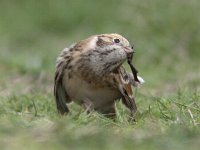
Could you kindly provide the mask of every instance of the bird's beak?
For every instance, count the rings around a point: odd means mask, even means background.
[[[124,51],[128,54],[134,53],[134,50],[132,48],[128,47],[123,47]]]

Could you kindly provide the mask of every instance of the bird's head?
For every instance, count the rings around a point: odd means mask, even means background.
[[[94,49],[101,51],[105,56],[106,54],[110,56],[117,57],[118,55],[125,59],[129,54],[134,52],[132,47],[127,39],[122,36],[118,34],[101,34],[96,36],[96,48]],[[112,55],[109,55],[110,54]]]
[[[91,44],[90,43],[91,49],[91,60],[95,63],[96,61],[96,65],[102,65],[107,71],[111,71],[117,67],[119,67],[127,58],[130,55],[134,52],[133,48],[130,44],[128,40],[122,36],[118,34],[102,34],[100,35],[96,35],[92,37]]]

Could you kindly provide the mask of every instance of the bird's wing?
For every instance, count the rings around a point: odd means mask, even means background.
[[[54,94],[57,106],[58,111],[62,114],[68,113],[69,111],[68,107],[67,107],[66,103],[71,101],[63,85],[64,69],[65,71],[66,62],[61,56],[64,54],[62,53],[67,53],[66,50],[68,49],[65,49],[58,58],[57,61],[55,74],[54,87]]]
[[[123,96],[122,98],[122,102],[124,103],[126,107],[130,109],[131,113],[132,114],[136,112],[137,111],[137,107],[134,99],[131,85],[129,81],[128,75],[124,68],[122,67],[120,67],[119,72],[119,76],[117,78],[118,85],[118,89],[119,89]]]

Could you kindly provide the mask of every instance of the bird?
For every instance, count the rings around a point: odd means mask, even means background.
[[[68,105],[72,101],[84,108],[88,113],[95,111],[104,115],[111,118],[116,117],[116,111],[115,105],[116,101],[122,100],[122,103],[130,110],[130,114],[133,115],[137,111],[137,107],[135,101],[132,90],[132,87],[135,87],[144,82],[142,78],[138,76],[134,80],[134,74],[127,72],[123,66],[123,64],[134,52],[134,48],[125,37],[116,33],[111,33],[109,34],[105,34],[93,35],[72,45],[69,47],[62,50],[56,61],[56,65],[54,85],[54,94],[57,108],[58,112],[62,115],[68,114],[70,111]]]

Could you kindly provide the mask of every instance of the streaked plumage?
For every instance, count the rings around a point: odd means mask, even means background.
[[[68,113],[69,111],[67,104],[73,101],[78,104],[82,106],[89,112],[95,110],[99,112],[108,116],[115,116],[115,109],[114,105],[116,100],[122,99],[123,103],[129,108],[132,114],[137,110],[137,108],[133,96],[131,85],[136,86],[137,83],[135,82],[132,74],[126,72],[122,65],[125,60],[127,59],[127,55],[133,53],[133,49],[131,47],[129,43],[125,38],[120,35],[116,34],[103,34],[101,35],[95,35],[90,37],[75,44],[68,48],[65,48],[57,59],[56,66],[55,78],[54,93],[56,101],[58,111],[62,114]]]

